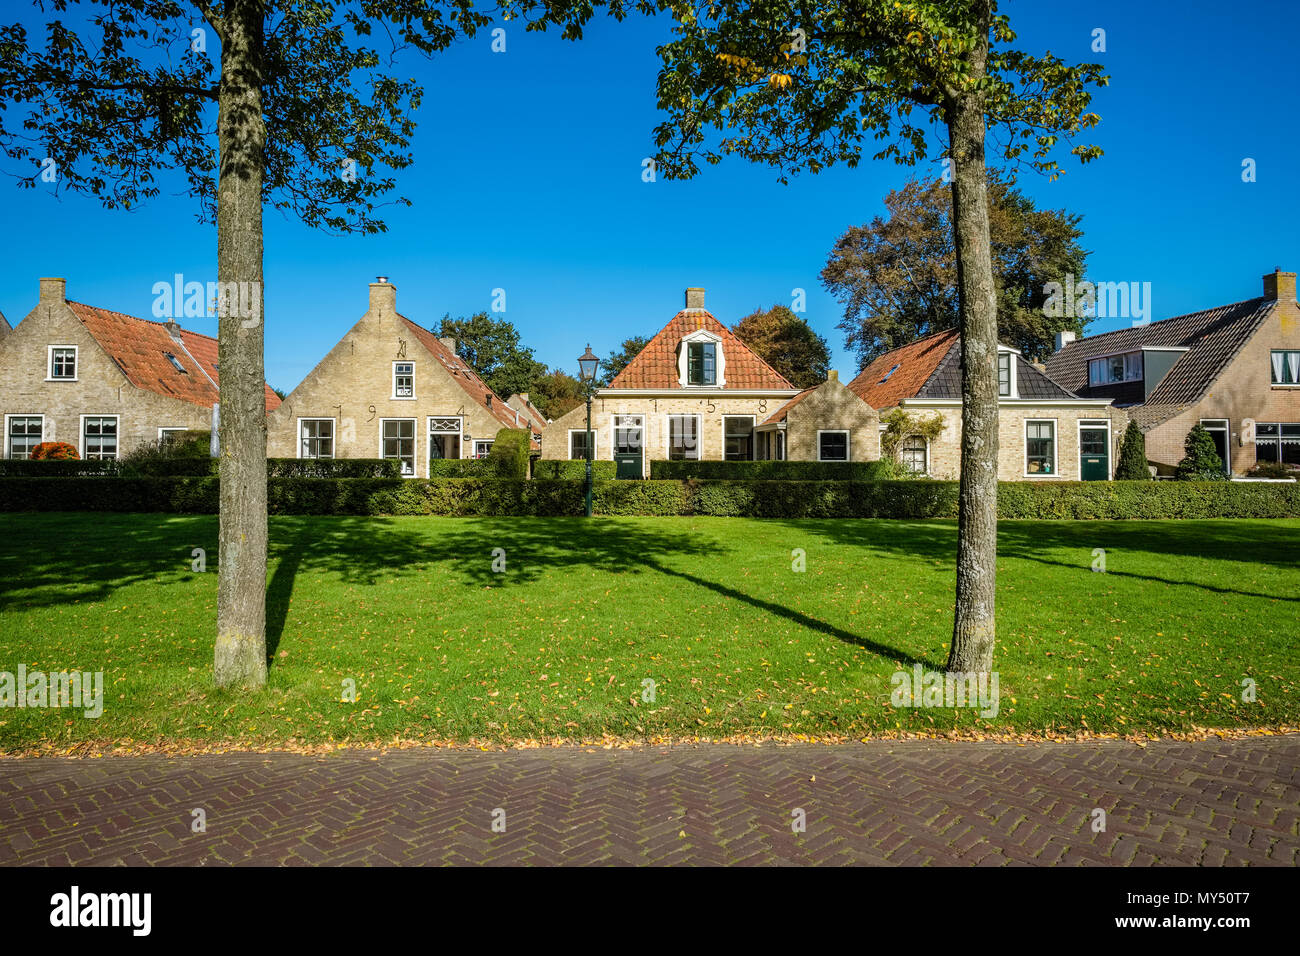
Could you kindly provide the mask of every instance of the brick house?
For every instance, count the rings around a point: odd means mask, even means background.
[[[876,411],[840,381],[837,371],[831,370],[825,382],[801,392],[757,426],[756,457],[761,460],[825,460],[868,461],[880,458],[880,421]]]
[[[39,442],[62,441],[74,445],[83,459],[117,458],[142,444],[156,442],[171,432],[211,428],[211,408],[218,400],[217,339],[182,328],[174,322],[155,322],[66,300],[66,281],[61,278],[41,278],[37,306],[13,330],[0,329],[0,409],[4,424],[4,456],[25,459]],[[267,410],[277,408],[280,399],[266,386]]]
[[[1082,397],[1061,386],[1011,346],[998,345],[999,412],[998,480],[1108,480],[1113,475],[1117,449],[1127,422],[1124,412],[1113,408],[1109,397]],[[931,334],[875,358],[847,387],[883,416],[897,408],[921,420],[939,418],[943,427],[932,440],[920,434],[905,435],[898,449],[903,464],[914,472],[942,479],[957,478],[960,472],[961,400],[961,341],[956,329]]]
[[[396,287],[383,277],[369,285],[369,309],[268,418],[268,454],[274,457],[321,458],[393,458],[401,460],[404,475],[427,478],[429,459],[486,457],[500,428],[531,428],[536,446],[540,430],[537,419],[506,405],[455,352],[455,340],[440,338],[396,312]]]
[[[1187,433],[1198,422],[1212,435],[1227,470],[1241,475],[1260,461],[1282,461],[1300,469],[1300,311],[1296,299],[1296,273],[1277,270],[1264,276],[1262,297],[1062,343],[1046,363],[1050,376],[1082,396],[1106,397],[1123,409],[1144,431],[1148,461],[1161,473],[1170,475],[1181,458]]]
[[[704,307],[704,289],[687,288],[685,305],[608,385],[595,391],[592,406],[593,459],[618,461],[620,477],[646,477],[649,462],[657,459],[752,460],[757,457],[759,426],[801,392],[746,346]],[[543,459],[585,459],[586,413],[585,403],[556,419],[542,435]]]

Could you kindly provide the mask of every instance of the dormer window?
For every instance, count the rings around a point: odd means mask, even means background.
[[[77,346],[49,346],[48,351],[48,380],[55,381],[77,381]]]
[[[186,370],[174,354],[166,351],[164,354],[174,368],[181,374],[188,374]]]
[[[1011,352],[999,351],[997,358],[998,388],[998,397],[1011,397],[1013,393],[1014,369],[1014,356]]]
[[[725,384],[725,361],[720,337],[704,329],[700,329],[683,338],[678,357],[679,384],[684,386],[707,387],[717,387]]]
[[[1089,360],[1089,386],[1096,386],[1142,380],[1143,376],[1143,357],[1140,351],[1114,355]]]
[[[695,385],[716,385],[716,357],[717,349],[715,344],[710,342],[695,342],[688,344],[688,384]]]

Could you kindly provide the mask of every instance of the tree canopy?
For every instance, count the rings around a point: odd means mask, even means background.
[[[804,319],[783,304],[777,304],[766,310],[758,309],[741,319],[732,330],[749,348],[798,388],[808,388],[826,381],[830,363],[830,353],[826,340],[812,329]]]
[[[956,327],[959,319],[956,255],[953,236],[951,189],[938,179],[913,180],[884,198],[888,217],[875,217],[870,224],[852,227],[837,240],[821,273],[823,283],[845,306],[839,327],[845,334],[846,347],[855,353],[862,367],[878,355],[930,333]],[[989,222],[1000,340],[1021,350],[1027,357],[1040,361],[1053,351],[1056,331],[1069,330],[1083,336],[1088,318],[1045,316],[1046,284],[1084,276],[1088,252],[1081,245],[1080,217],[1061,210],[1041,210],[1006,178],[993,175],[988,186]]]
[[[608,386],[613,380],[643,349],[650,339],[643,336],[631,336],[623,341],[617,350],[612,351],[606,359],[602,361],[598,369],[597,382],[598,386]]]
[[[494,317],[485,312],[479,312],[467,318],[451,318],[449,314],[443,318],[435,334],[456,339],[456,353],[470,365],[484,382],[504,400],[517,392],[532,392],[535,383],[548,374],[546,366],[534,358],[532,349],[521,344],[519,332],[511,322],[502,317]]]

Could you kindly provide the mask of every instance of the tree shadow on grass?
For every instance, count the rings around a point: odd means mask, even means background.
[[[830,636],[888,659],[929,666],[927,662],[898,649],[863,638],[823,620],[748,593],[736,587],[677,566],[683,558],[703,566],[720,555],[716,540],[692,533],[688,525],[669,519],[651,524],[563,518],[480,518],[457,521],[440,518],[360,518],[279,517],[272,519],[271,556],[274,566],[268,588],[267,609],[268,655],[273,659],[285,628],[296,579],[303,572],[335,574],[344,583],[374,585],[384,576],[432,566],[450,577],[440,578],[440,586],[476,591],[486,587],[511,587],[535,582],[545,574],[562,583],[565,570],[593,570],[612,575],[662,574],[742,603],[794,625]],[[493,570],[497,556],[504,558],[505,571]]]
[[[1170,559],[1172,567],[1179,558],[1211,559],[1300,571],[1300,543],[1295,526],[1259,520],[1246,524],[1229,520],[1183,521],[1043,521],[999,521],[999,558],[1023,560],[1091,573],[1094,548],[1101,548],[1111,555],[1107,575],[1218,593],[1273,600],[1300,601],[1300,596],[1264,593],[1204,582],[1116,569],[1116,558],[1137,551]],[[793,531],[817,535],[840,545],[852,545],[884,555],[902,554],[955,563],[958,531],[955,522],[865,521],[846,519],[842,521],[786,521]],[[1076,563],[1051,556],[1049,552],[1078,550],[1079,558]]]

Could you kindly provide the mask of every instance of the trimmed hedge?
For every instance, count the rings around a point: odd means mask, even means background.
[[[396,459],[321,459],[268,458],[268,478],[401,478],[401,462]]]
[[[917,479],[893,482],[837,482],[623,481],[603,479],[595,483],[593,509],[603,515],[706,515],[772,518],[953,518],[957,514],[958,484]],[[538,516],[579,515],[583,512],[584,482],[571,480],[274,478],[269,481],[268,498],[272,514],[417,515],[515,515]],[[1012,482],[999,485],[999,515],[1006,519],[1300,518],[1300,483],[1140,482]],[[216,513],[218,502],[217,477],[124,477],[0,478],[0,511],[95,511]]]
[[[429,478],[465,478],[526,480],[528,476],[529,457],[531,434],[528,430],[504,428],[497,432],[488,456],[482,459],[436,459],[429,462]]]
[[[889,465],[880,461],[857,462],[671,460],[658,460],[650,462],[650,477],[654,479],[685,479],[819,481],[867,481],[886,480],[893,477]]]
[[[532,475],[534,479],[553,480],[585,480],[585,460],[567,460],[539,459],[533,463]],[[597,480],[615,478],[617,463],[609,460],[592,460],[593,478]]]
[[[58,460],[0,459],[0,478],[19,478],[34,477],[47,478],[104,475],[114,475],[118,473],[118,462],[110,459],[94,460]]]

